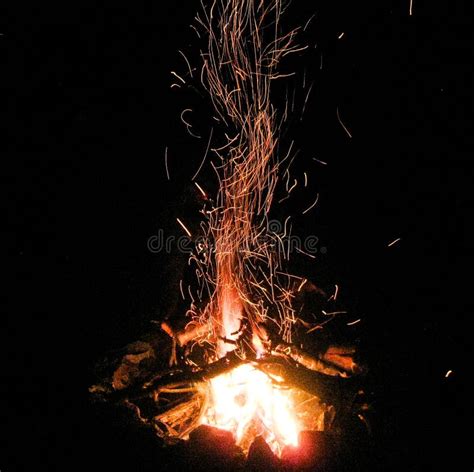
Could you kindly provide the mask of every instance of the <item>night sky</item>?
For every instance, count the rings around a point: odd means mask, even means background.
[[[0,452],[0,471],[28,470],[45,463],[49,470],[83,470],[97,464],[110,470],[165,470],[178,467],[172,452],[162,450],[112,413],[100,413],[90,404],[87,391],[94,362],[106,352],[139,338],[150,329],[150,321],[180,312],[178,283],[187,255],[149,252],[146,241],[162,229],[167,236],[181,236],[177,217],[196,228],[201,203],[191,180],[202,159],[212,123],[210,103],[197,81],[173,90],[171,70],[184,75],[186,68],[180,49],[198,69],[200,44],[190,26],[199,7],[197,0],[182,2],[148,2],[44,5],[4,15],[0,32],[2,96],[3,199],[6,204],[8,272],[2,333],[7,339],[1,385],[4,439]],[[294,0],[286,19],[291,27],[315,17],[299,41],[310,46],[307,51],[287,61],[283,66],[298,73],[287,84],[297,89],[297,105],[302,103],[302,79],[314,85],[304,113],[293,113],[281,139],[283,148],[295,140],[295,176],[307,171],[311,184],[286,205],[275,208],[275,219],[293,214],[296,234],[317,236],[322,249],[315,260],[296,260],[294,268],[325,287],[340,285],[343,304],[362,322],[357,334],[370,372],[367,389],[371,392],[373,440],[365,470],[432,470],[442,464],[459,471],[466,452],[459,426],[472,418],[472,402],[466,402],[468,362],[472,359],[469,256],[472,236],[468,229],[472,205],[472,99],[473,69],[471,58],[472,25],[461,5],[435,6],[413,0],[413,15],[409,17],[409,2],[381,1],[362,2]],[[202,139],[190,138],[180,120],[181,110],[191,108],[190,118]],[[212,190],[212,174],[206,166],[198,182]],[[304,218],[300,214],[320,193],[319,205]],[[274,98],[279,107],[285,100],[284,90]],[[165,147],[168,151],[169,182],[165,170]],[[351,139],[340,124],[337,113],[352,135]],[[347,470],[359,470],[357,464],[349,464]],[[472,469],[472,455],[465,462]]]

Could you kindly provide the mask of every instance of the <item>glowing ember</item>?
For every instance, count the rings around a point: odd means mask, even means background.
[[[224,429],[233,433],[239,446],[247,450],[254,438],[259,435],[263,437],[275,453],[280,453],[282,448],[287,445],[297,445],[298,434],[300,430],[298,422],[294,412],[294,406],[290,391],[279,387],[273,383],[269,376],[249,364],[244,364],[230,372],[217,377],[211,380],[211,404],[202,419],[202,423]]]

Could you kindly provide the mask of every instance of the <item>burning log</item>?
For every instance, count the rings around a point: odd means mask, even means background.
[[[280,344],[275,351],[279,352],[283,352],[296,362],[310,370],[318,372],[325,375],[332,376],[348,377],[362,373],[364,369],[358,364],[354,360],[355,349],[350,347],[330,346],[325,353],[318,357],[313,356],[295,346],[284,344]]]
[[[157,334],[152,334],[147,336],[142,340],[129,344],[122,349],[111,352],[95,365],[95,374],[99,381],[98,383],[90,388],[90,391],[98,397],[112,392],[121,390],[146,381],[157,372],[165,370],[168,367],[167,362],[172,348],[172,344],[169,339]]]
[[[100,395],[96,398],[102,398],[112,402],[131,401],[143,398],[160,392],[164,390],[180,387],[186,384],[192,385],[192,384],[206,381],[231,370],[242,363],[242,359],[238,358],[233,351],[224,357],[212,363],[199,368],[192,368],[174,369],[163,372],[144,383],[117,390],[110,391],[96,386],[91,388],[91,392]]]
[[[263,356],[260,360],[255,358],[245,360],[241,358],[233,351],[216,361],[201,367],[194,367],[176,368],[161,372],[145,382],[125,386],[131,378],[139,378],[137,371],[139,365],[134,362],[155,357],[148,350],[139,354],[126,354],[113,376],[112,387],[101,384],[91,387],[90,392],[96,394],[96,399],[106,399],[113,402],[131,401],[146,397],[167,389],[171,389],[186,384],[190,385],[201,382],[205,382],[218,376],[229,372],[245,362],[251,363],[269,375],[277,375],[284,379],[286,385],[297,387],[317,395],[325,402],[334,400],[335,394],[351,384],[347,374],[329,366],[322,360],[314,358],[292,346],[290,355],[277,351],[276,355]]]
[[[190,342],[196,340],[205,335],[209,332],[209,327],[205,324],[192,323],[188,324],[185,328],[179,331],[175,331],[168,322],[161,322],[161,329],[170,337],[177,342],[180,347],[183,347]]]

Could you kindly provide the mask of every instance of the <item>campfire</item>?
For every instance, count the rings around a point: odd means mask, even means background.
[[[107,373],[91,390],[97,398],[125,404],[169,445],[185,440],[209,426],[230,433],[239,449],[247,454],[256,440],[264,440],[277,458],[299,446],[301,435],[308,431],[325,431],[332,428],[338,415],[351,409],[358,386],[352,379],[363,371],[356,361],[354,346],[329,343],[325,334],[326,324],[343,312],[329,309],[314,313],[307,308],[313,304],[336,305],[338,289],[329,295],[307,279],[287,271],[291,251],[286,242],[291,228],[285,223],[280,231],[272,230],[269,220],[276,191],[283,188],[289,198],[298,181],[290,177],[291,149],[282,154],[280,147],[280,130],[290,114],[289,106],[280,111],[272,104],[272,84],[288,75],[279,72],[279,65],[286,56],[303,51],[306,47],[296,43],[299,28],[285,33],[282,28],[284,8],[280,0],[215,0],[197,16],[198,36],[207,39],[200,70],[190,68],[183,78],[175,73],[178,87],[198,76],[212,103],[216,130],[210,137],[205,158],[193,177],[193,182],[205,197],[200,232],[190,263],[197,276],[184,326],[178,329],[170,320],[158,322],[159,330],[132,344],[103,364]],[[210,164],[218,180],[216,195],[211,198],[197,180],[209,154],[213,155]],[[194,129],[184,110],[182,120],[191,135]],[[178,222],[190,237],[194,236],[181,217]],[[316,205],[312,200],[301,212],[306,213]]]

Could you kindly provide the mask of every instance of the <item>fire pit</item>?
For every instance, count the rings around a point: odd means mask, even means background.
[[[127,405],[138,420],[145,423],[170,446],[184,441],[207,457],[219,454],[241,460],[264,456],[266,460],[301,461],[302,447],[312,458],[311,448],[314,444],[327,443],[327,438],[316,433],[338,433],[338,419],[348,415],[360,415],[364,407],[357,375],[364,371],[354,360],[354,349],[346,346],[329,346],[323,353],[312,355],[292,345],[281,343],[264,352],[251,348],[244,356],[234,349],[215,361],[198,364],[197,359],[205,356],[205,349],[196,344],[190,352],[188,346],[179,344],[179,339],[188,339],[191,335],[185,332],[175,333],[164,323],[164,331],[149,335],[145,340],[131,344],[113,358],[106,359],[101,366],[110,373],[102,376],[102,382],[91,389],[96,399]],[[182,363],[168,367],[166,360],[185,359]]]

